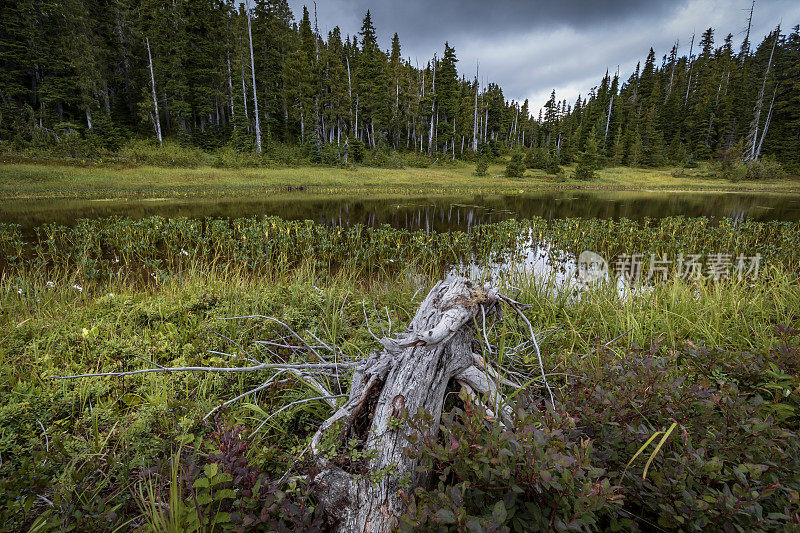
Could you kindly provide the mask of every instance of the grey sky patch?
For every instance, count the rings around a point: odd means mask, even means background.
[[[659,59],[668,52],[674,42],[679,41],[681,55],[687,54],[692,32],[699,33],[714,26],[717,45],[729,32],[733,34],[737,49],[743,37],[750,0],[579,1],[563,0],[556,2],[505,0],[490,2],[478,0],[408,0],[404,1],[366,0],[319,0],[317,4],[320,32],[326,32],[338,25],[344,34],[358,33],[365,11],[370,8],[381,46],[388,49],[392,34],[398,32],[404,55],[423,66],[435,53],[441,54],[445,40],[455,47],[459,62],[459,71],[469,77],[474,77],[476,61],[480,62],[481,80],[499,83],[507,99],[530,100],[531,112],[536,113],[555,88],[558,98],[573,103],[579,94],[585,95],[607,70],[614,72],[619,66],[621,78],[627,79],[638,61],[643,61],[651,45]],[[759,0],[756,5],[753,22],[752,39],[756,44],[780,22],[786,31],[800,22],[800,3],[795,0]],[[298,20],[306,4],[313,18],[314,2],[289,0]]]

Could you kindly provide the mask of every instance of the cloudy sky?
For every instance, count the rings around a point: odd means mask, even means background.
[[[404,56],[423,64],[436,52],[440,54],[446,40],[456,49],[460,72],[474,77],[476,61],[480,62],[480,78],[501,84],[506,98],[520,100],[529,99],[534,113],[544,104],[553,88],[560,99],[566,98],[570,103],[597,83],[607,69],[612,72],[619,68],[623,79],[628,77],[639,60],[643,61],[652,45],[659,60],[678,39],[681,55],[687,54],[693,31],[699,34],[708,27],[715,27],[717,44],[729,33],[733,34],[737,49],[743,37],[751,0],[555,0],[316,0],[320,31],[326,33],[337,24],[345,35],[358,32],[365,12],[370,9],[382,48],[388,49],[392,33],[399,33]],[[786,30],[800,23],[800,0],[757,0],[753,18],[752,40],[758,42],[780,22]],[[298,20],[304,5],[308,5],[313,18],[313,0],[288,0]]]

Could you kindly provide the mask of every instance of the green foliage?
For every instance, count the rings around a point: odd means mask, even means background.
[[[590,180],[596,177],[595,171],[598,169],[597,143],[592,136],[586,141],[586,149],[580,154],[576,168],[575,167],[574,178],[581,180]]]
[[[167,167],[194,167],[207,162],[203,152],[199,149],[168,141],[161,145],[154,141],[134,140],[125,144],[119,151],[119,158],[123,161],[137,165],[147,165]]]
[[[649,530],[655,523],[659,528],[702,531],[722,522],[744,530],[777,530],[794,523],[800,510],[800,477],[797,472],[800,456],[797,428],[800,401],[785,393],[798,385],[796,330],[781,325],[782,339],[767,355],[706,349],[691,343],[661,355],[657,342],[643,349],[633,346],[618,353],[600,348],[590,370],[565,383],[556,412],[538,412],[529,402],[526,411],[518,410],[513,425],[503,427],[465,396],[460,407],[443,416],[440,438],[429,438],[430,417],[412,419],[409,451],[434,476],[432,488],[418,488],[402,522],[403,530],[435,530],[440,527],[508,531],[595,529]],[[776,371],[789,381],[775,384]],[[619,365],[620,357],[630,364]]]
[[[798,511],[797,497],[800,483],[794,464],[798,457],[796,430],[788,428],[772,415],[773,409],[761,394],[770,378],[764,373],[772,363],[748,353],[727,353],[694,346],[690,344],[686,350],[663,356],[649,355],[658,351],[656,345],[625,357],[637,364],[621,368],[614,354],[601,354],[602,378],[584,376],[564,393],[564,410],[573,414],[577,427],[590,428],[597,455],[605,458],[604,467],[612,478],[622,486],[626,508],[639,510],[635,513],[619,513],[611,522],[626,528],[646,528],[650,522],[667,529],[703,530],[715,523],[726,523],[745,529],[776,529],[791,521]],[[678,428],[655,441],[663,445],[658,453],[645,452],[636,459],[636,451],[654,435],[654,429]],[[796,364],[782,357],[791,366],[783,368],[796,373]]]
[[[480,158],[476,164],[475,175],[480,176],[486,176],[489,166],[489,162],[487,158]]]
[[[464,396],[465,409],[456,409],[444,415],[439,440],[430,439],[429,421],[422,417],[411,421],[412,433],[408,438],[411,444],[406,453],[421,458],[421,468],[433,474],[433,489],[418,488],[413,495],[413,500],[401,521],[401,531],[436,530],[440,527],[472,531],[541,531],[552,529],[559,531],[598,527],[598,518],[610,513],[616,498],[613,484],[593,459],[592,441],[569,436],[566,419],[543,428],[539,414],[518,419],[512,427],[504,428],[490,418],[485,409],[474,405]]]
[[[86,281],[111,279],[116,276],[131,277],[143,272],[148,275],[164,277],[188,265],[231,265],[254,274],[307,262],[327,271],[352,262],[371,272],[390,270],[408,262],[420,262],[432,268],[445,266],[452,261],[467,261],[476,254],[482,257],[503,257],[520,250],[525,241],[520,236],[532,231],[535,238],[577,255],[588,248],[610,258],[628,249],[643,254],[645,269],[652,254],[677,257],[679,253],[711,255],[723,250],[732,256],[761,254],[762,261],[795,269],[800,265],[800,247],[795,246],[799,223],[720,220],[714,224],[706,218],[691,219],[674,217],[638,222],[626,219],[556,219],[549,222],[541,218],[481,225],[472,231],[431,232],[402,230],[384,226],[375,228],[360,226],[332,229],[307,221],[288,221],[277,218],[209,219],[204,223],[197,219],[150,217],[139,220],[123,219],[88,219],[79,221],[72,227],[50,224],[34,229],[35,238],[25,237],[17,225],[0,225],[0,259],[9,258],[0,264],[6,275],[57,271],[73,273]]]
[[[365,150],[364,145],[359,139],[354,139],[350,141],[350,156],[354,163],[362,163],[364,159]]]
[[[524,161],[524,154],[520,151],[516,151],[511,154],[510,159],[506,166],[505,175],[508,178],[522,178],[526,169]]]
[[[268,162],[268,159],[258,156],[254,151],[246,152],[238,151],[231,147],[222,147],[212,152],[214,157],[213,166],[219,168],[237,168],[256,167],[261,166]]]
[[[364,323],[385,324],[387,311],[394,324],[410,321],[417,287],[431,284],[454,263],[515,258],[519,241],[547,242],[571,254],[592,248],[607,257],[629,250],[650,254],[702,253],[763,254],[765,267],[760,279],[717,283],[671,280],[623,297],[602,288],[576,298],[552,294],[530,275],[511,280],[531,307],[525,314],[548,334],[542,340],[545,369],[557,369],[548,378],[557,395],[557,411],[542,408],[543,389],[535,381],[515,395],[515,421],[501,428],[481,407],[462,397],[444,418],[441,439],[419,438],[409,446],[431,472],[433,484],[406,495],[411,505],[402,520],[406,528],[432,530],[479,527],[528,531],[534,528],[625,530],[710,530],[722,523],[746,531],[791,529],[797,520],[800,461],[800,355],[797,223],[675,218],[645,221],[584,219],[514,221],[444,234],[361,227],[347,229],[275,219],[165,219],[77,221],[73,228],[49,224],[30,234],[15,225],[0,225],[0,325],[7,334],[0,346],[0,449],[1,518],[6,529],[103,531],[165,522],[180,530],[215,523],[215,531],[314,530],[325,523],[305,482],[277,483],[331,408],[311,402],[282,412],[252,439],[245,436],[270,413],[313,392],[291,378],[228,408],[213,425],[200,420],[210,409],[262,383],[268,375],[157,374],[121,379],[57,381],[49,377],[72,372],[133,370],[151,366],[139,356],[161,365],[237,364],[208,351],[259,354],[258,341],[284,335],[284,329],[261,320],[227,321],[218,317],[260,314],[279,317],[305,337],[307,330],[357,360],[376,346]],[[536,355],[504,349],[524,340],[508,319],[487,333],[503,357],[502,369],[528,372]],[[367,459],[355,442],[343,450],[351,462]],[[417,434],[426,434],[429,418],[411,420]],[[314,465],[299,462],[295,474],[314,476]],[[275,348],[282,358],[299,354]],[[361,307],[374,298],[375,310]]]

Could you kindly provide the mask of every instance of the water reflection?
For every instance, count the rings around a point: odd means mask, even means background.
[[[115,215],[136,218],[157,215],[168,217],[183,216],[193,218],[274,215],[291,220],[312,220],[319,223],[341,226],[360,224],[375,226],[386,224],[400,228],[426,231],[471,230],[475,225],[496,222],[511,218],[526,218],[538,216],[548,219],[572,217],[597,218],[659,218],[673,215],[744,218],[759,220],[800,220],[800,197],[776,194],[620,191],[551,191],[536,194],[372,199],[306,197],[301,193],[293,197],[252,199],[131,201],[119,200],[6,200],[0,213],[0,221],[20,223],[26,230],[50,221],[68,225],[80,218],[95,218]]]
[[[611,276],[604,258],[592,252],[584,251],[579,258],[548,243],[535,241],[533,235],[527,235],[524,243],[518,251],[495,262],[475,261],[455,266],[450,271],[476,280],[488,281],[497,286],[515,287],[524,285],[534,289],[544,296],[551,297],[567,296],[569,300],[579,301],[582,293],[588,289],[600,286],[611,290],[622,299],[649,289],[643,286],[633,286],[620,277]],[[588,254],[591,261],[599,260],[606,264],[604,269],[595,264],[586,264]]]

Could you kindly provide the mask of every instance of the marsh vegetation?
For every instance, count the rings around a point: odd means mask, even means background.
[[[439,440],[410,438],[408,447],[433,475],[430,484],[406,494],[409,504],[400,524],[405,528],[474,527],[520,530],[536,527],[706,528],[725,523],[749,529],[782,529],[798,520],[799,337],[796,326],[800,309],[798,223],[672,218],[658,220],[534,219],[479,226],[472,231],[427,232],[381,227],[336,227],[271,218],[197,220],[154,218],[83,220],[71,226],[45,225],[28,234],[8,224],[0,229],[3,261],[0,306],[5,341],[0,345],[2,465],[3,519],[11,529],[158,529],[158,520],[171,520],[175,527],[224,530],[325,528],[325,518],[304,476],[313,473],[314,463],[297,460],[315,430],[334,410],[304,380],[269,369],[253,373],[154,373],[137,376],[55,381],[57,375],[127,371],[163,366],[246,366],[245,357],[303,363],[317,360],[305,344],[334,346],[347,360],[360,361],[379,346],[373,337],[408,324],[429,287],[455,265],[474,264],[491,273],[494,262],[521,256],[529,244],[545,242],[568,258],[590,248],[608,257],[634,250],[643,254],[761,254],[763,261],[758,277],[688,280],[675,275],[624,296],[607,284],[577,294],[568,287],[554,292],[547,280],[512,269],[491,281],[531,307],[523,312],[535,327],[555,406],[537,377],[538,366],[524,326],[509,315],[479,336],[484,356],[507,377],[533,375],[521,390],[507,390],[515,417],[504,428],[468,398],[449,394]],[[332,441],[328,452],[355,464],[367,460],[357,443]],[[211,410],[274,377],[274,383],[203,419]],[[302,343],[279,324],[261,319],[230,321],[227,317],[255,315],[276,317],[304,338]],[[329,391],[347,390],[348,376],[318,376]],[[422,436],[428,423],[420,412],[402,423]]]

